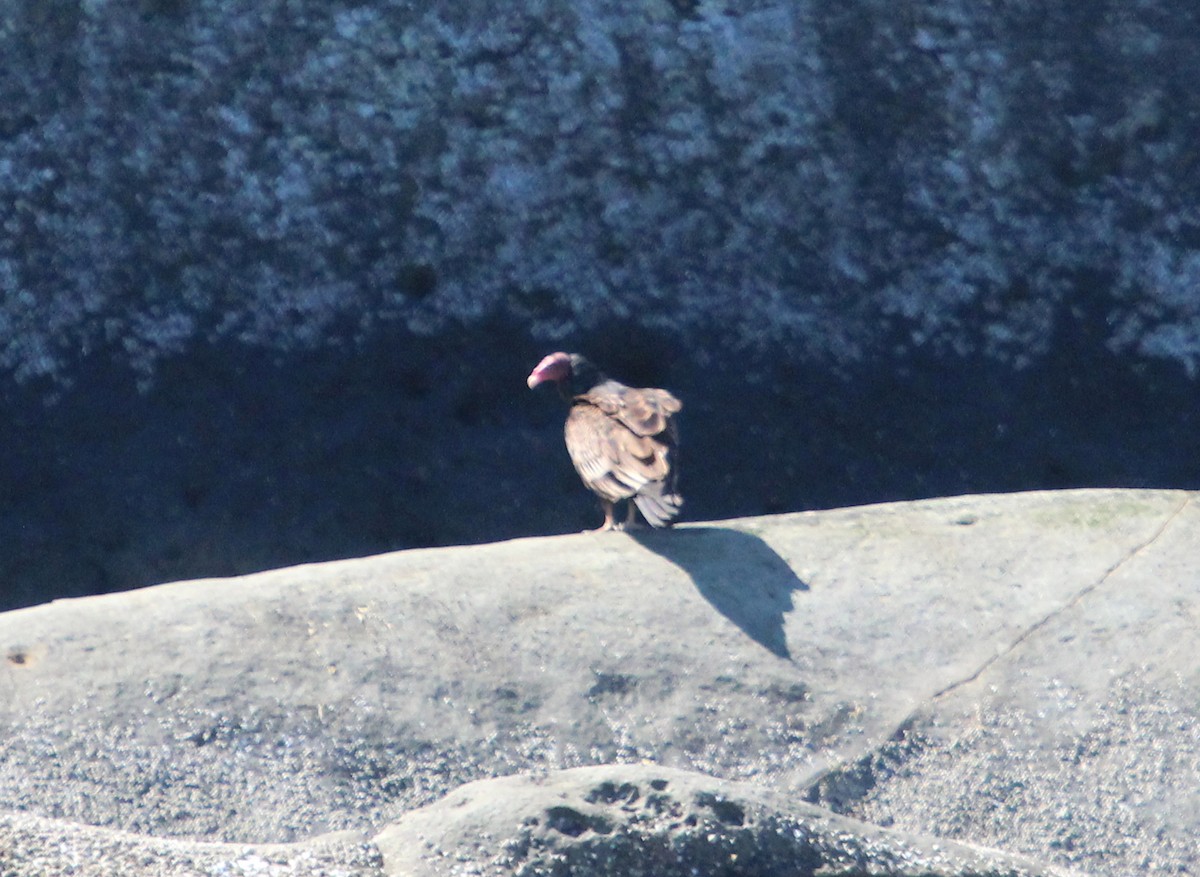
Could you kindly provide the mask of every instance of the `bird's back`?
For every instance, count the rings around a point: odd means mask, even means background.
[[[576,469],[587,487],[610,503],[632,498],[648,522],[655,526],[664,526],[678,515],[682,501],[676,490],[675,460],[678,444],[677,428],[671,417],[681,409],[681,403],[666,390],[631,388],[613,381],[606,381],[575,397],[566,423],[565,434],[567,448]]]

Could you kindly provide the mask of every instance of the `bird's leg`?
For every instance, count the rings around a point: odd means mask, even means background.
[[[629,499],[626,520],[622,529],[627,530],[640,529],[642,525],[638,519],[638,515],[636,505],[632,499]]]
[[[600,500],[605,516],[604,522],[600,527],[593,530],[583,531],[593,533],[604,532],[619,529],[619,526],[614,523],[614,504],[610,501],[602,499]]]

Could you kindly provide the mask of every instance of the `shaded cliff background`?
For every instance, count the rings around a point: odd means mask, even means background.
[[[522,384],[530,366],[550,348],[582,349],[627,382],[668,386],[684,399],[687,517],[705,519],[953,493],[1072,486],[1200,487],[1197,381],[1200,349],[1200,9],[1177,0],[988,6],[948,0],[908,8],[885,2],[528,2],[332,3],[228,0],[50,1],[0,9],[0,247],[0,606],[399,548],[575,530],[598,521],[561,448],[561,407]]]

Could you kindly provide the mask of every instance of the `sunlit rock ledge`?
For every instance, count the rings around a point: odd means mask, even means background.
[[[1184,491],[1088,490],[953,498],[697,524],[664,531],[534,538],[470,547],[418,550],[58,602],[0,615],[6,741],[0,752],[0,861],[17,877],[76,868],[76,874],[227,873],[249,855],[290,873],[553,873],[567,861],[581,873],[716,873],[737,854],[748,868],[850,866],[881,874],[1129,873],[1150,867],[1195,868],[1198,821],[1191,794],[1200,779],[1200,624],[1194,571],[1200,506]]]

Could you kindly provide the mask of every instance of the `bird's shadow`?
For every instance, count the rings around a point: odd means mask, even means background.
[[[702,596],[716,609],[755,641],[779,657],[791,660],[784,629],[784,616],[794,608],[792,593],[809,589],[782,557],[760,538],[749,533],[725,527],[690,526],[685,528],[666,530],[635,529],[627,532],[640,545],[674,564],[687,573]]]

